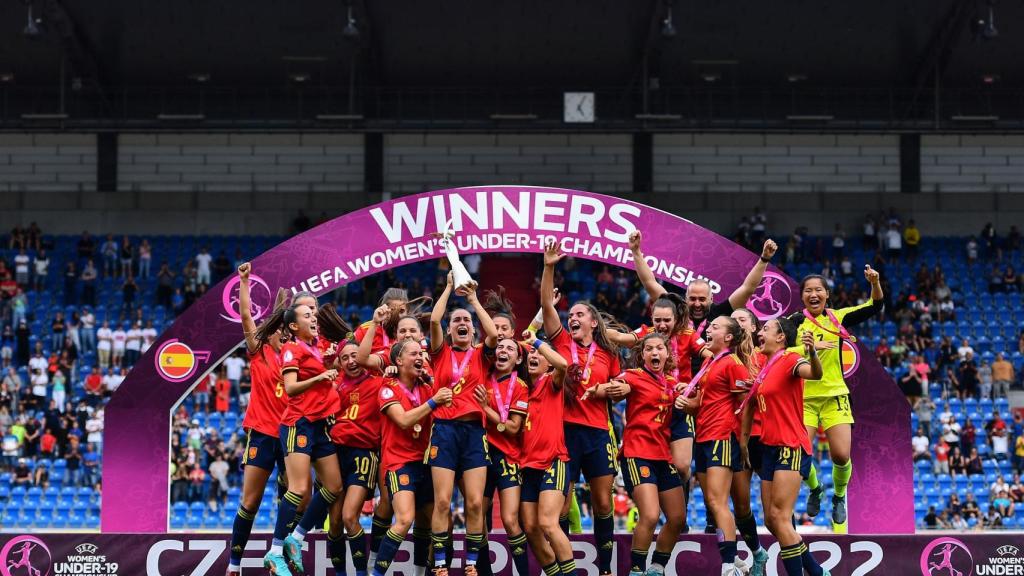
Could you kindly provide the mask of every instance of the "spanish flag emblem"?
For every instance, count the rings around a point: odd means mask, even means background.
[[[849,377],[855,372],[859,365],[859,354],[856,345],[846,340],[843,340],[840,354],[843,372],[843,377]]]
[[[189,377],[194,371],[196,367],[196,358],[191,348],[182,342],[176,341],[170,341],[162,346],[157,355],[157,367],[162,376],[169,381],[180,381]]]

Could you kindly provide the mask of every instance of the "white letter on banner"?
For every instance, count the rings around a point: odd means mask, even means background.
[[[227,541],[223,540],[194,540],[189,542],[189,551],[204,550],[208,552],[192,572],[190,576],[205,576],[216,561],[227,548]]]
[[[488,222],[488,193],[481,191],[476,193],[476,203],[477,205],[475,210],[462,196],[455,194],[450,196],[450,205],[452,225],[452,230],[456,231],[460,231],[464,229],[463,216],[466,216],[478,229],[483,230],[489,229]]]
[[[491,563],[492,571],[496,574],[503,570],[508,566],[509,560],[508,544],[498,545],[491,541],[488,545],[488,550],[494,553],[495,559]],[[485,561],[490,560],[487,558],[481,558],[481,561]],[[510,574],[514,571],[510,570]]]
[[[578,576],[599,576],[598,570],[596,565],[597,557],[597,547],[592,543],[584,541],[574,541],[571,542],[577,567],[577,572]],[[577,556],[574,552],[583,552],[582,558]]]
[[[162,553],[166,551],[171,550],[182,552],[184,549],[183,543],[178,540],[161,540],[152,545],[147,553],[146,564],[146,571],[148,576],[162,576],[159,567],[159,560]]]
[[[573,196],[570,207],[568,232],[574,234],[579,234],[580,223],[586,225],[590,235],[596,238],[602,237],[598,224],[604,216],[605,212],[604,203],[598,199],[584,196]],[[592,211],[585,211],[585,208],[590,208]]]
[[[866,562],[862,564],[853,572],[851,576],[863,576],[871,572],[875,568],[880,565],[884,557],[884,553],[883,549],[878,543],[871,541],[858,541],[851,544],[850,549],[851,552],[868,552],[872,555]]]
[[[622,232],[614,232],[610,229],[605,230],[605,238],[611,241],[618,242],[627,242],[629,234],[637,229],[637,224],[624,217],[630,215],[636,218],[641,217],[641,211],[639,207],[628,204],[618,203],[612,205],[608,215],[610,220],[621,228]]]
[[[563,220],[565,211],[563,206],[548,206],[548,202],[560,204],[564,204],[566,200],[566,194],[547,193],[541,192],[534,195],[534,229],[558,232],[563,232],[565,229]],[[552,216],[556,220],[549,222],[545,217]]]
[[[520,192],[518,199],[518,206],[513,205],[512,203],[504,193],[500,191],[494,191],[492,198],[492,227],[495,229],[505,229],[504,218],[507,214],[515,225],[514,228],[527,229],[530,227],[529,196],[528,192]]]
[[[428,202],[429,198],[420,198],[417,202],[416,215],[414,219],[406,202],[398,202],[392,205],[392,219],[389,223],[381,208],[373,208],[369,212],[387,238],[389,242],[393,243],[402,239],[402,227],[407,228],[412,239],[424,236],[425,230]]]
[[[842,558],[842,551],[837,543],[826,541],[815,541],[807,547],[812,553],[822,551],[827,552],[830,556],[824,561],[819,560],[819,564],[825,569],[830,571],[838,566]]]
[[[677,555],[687,552],[700,554],[701,550],[701,544],[697,541],[693,541],[686,540],[679,542],[674,546],[668,567],[677,567],[678,564]],[[679,571],[680,575],[685,572]],[[670,574],[672,571],[668,571]]]
[[[443,232],[448,224],[447,212],[445,202],[448,196],[443,195],[433,196],[434,215],[436,230],[439,232]]]

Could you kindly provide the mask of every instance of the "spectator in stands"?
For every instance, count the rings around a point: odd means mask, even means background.
[[[230,401],[232,386],[231,382],[228,380],[225,369],[222,366],[215,384],[215,409],[223,415],[230,409]]]
[[[977,439],[977,430],[973,422],[970,418],[966,418],[961,434],[961,442],[966,452],[967,448],[975,446]]]
[[[875,347],[875,355],[879,362],[883,367],[890,368],[892,367],[892,360],[889,346],[888,345],[888,339],[883,337],[879,340],[879,344]]]
[[[13,472],[12,482],[14,486],[23,486],[27,487],[32,485],[32,480],[31,471],[28,466],[26,458],[20,458]]]
[[[973,265],[978,259],[979,253],[979,243],[975,237],[971,237],[968,241],[966,245],[966,251],[967,261],[969,265]]]
[[[101,246],[100,251],[103,262],[103,272],[104,278],[109,278],[116,275],[119,271],[118,265],[119,251],[118,243],[113,238],[113,234],[108,234],[105,241]]]
[[[845,234],[840,223],[836,222],[831,244],[832,248],[831,253],[831,260],[838,262],[845,257],[845,247],[846,239]]]
[[[136,295],[138,291],[138,286],[132,276],[129,275],[125,277],[121,290],[123,295],[123,304],[126,309],[130,311],[134,309]]]
[[[978,388],[978,368],[974,358],[973,352],[968,351],[958,367],[957,378],[962,392],[961,401],[969,397],[977,398]]]
[[[950,448],[944,439],[940,438],[935,447],[934,472],[936,474],[950,474],[949,459]]]
[[[916,226],[915,219],[909,219],[906,227],[903,232],[903,239],[906,245],[906,251],[908,260],[916,260],[918,252],[918,247],[921,240],[921,235],[919,230]]]
[[[95,316],[90,307],[86,306],[83,311],[79,319],[80,324],[78,329],[79,337],[81,343],[80,350],[83,354],[90,354],[96,351],[96,343]]]
[[[1015,377],[1013,364],[1006,360],[1003,353],[1000,352],[996,354],[996,358],[991,367],[993,384],[992,396],[995,399],[1008,397],[1010,386]]]
[[[903,248],[903,239],[897,224],[890,224],[886,236],[886,244],[888,263],[895,266],[899,261]]]
[[[147,239],[143,239],[138,249],[138,262],[139,276],[141,279],[148,280],[150,275],[152,256],[152,248]]]
[[[1015,472],[1009,488],[1009,494],[1012,501],[1016,504],[1024,503],[1024,484],[1021,479],[1021,475],[1019,472]]]
[[[30,271],[31,257],[26,253],[24,248],[20,248],[17,255],[14,257],[15,273],[15,280],[18,286],[23,289],[28,289],[30,282]]]
[[[922,381],[920,375],[909,360],[908,362],[902,365],[905,370],[905,374],[899,378],[899,385],[901,390],[912,407],[915,404],[917,399],[922,396]]]
[[[1003,526],[1002,517],[998,511],[994,506],[990,506],[988,510],[984,515],[981,522],[983,528],[987,530],[1000,528]]]
[[[992,397],[993,381],[993,372],[991,366],[987,360],[983,360],[981,366],[978,367],[977,376],[978,379],[979,393],[981,399],[988,399]]]
[[[966,474],[966,459],[962,454],[958,445],[953,447],[952,444],[949,459],[949,463],[950,475],[954,478],[958,475],[962,475]]]
[[[199,284],[205,284],[209,285],[211,282],[211,265],[213,257],[210,254],[206,246],[203,246],[195,257],[196,271],[196,282]]]
[[[1016,434],[1014,453],[1013,455],[1014,459],[1014,469],[1017,474],[1024,473],[1024,435]]]
[[[983,462],[979,454],[976,446],[971,445],[969,456],[966,463],[966,472],[969,476],[976,475],[981,475],[983,472]],[[968,420],[968,425],[973,426]]]
[[[50,260],[45,250],[40,250],[36,255],[33,261],[34,275],[33,286],[36,291],[40,291],[45,288],[50,262]]]
[[[1000,492],[1005,492],[1009,490],[1009,486],[1006,482],[1004,477],[1000,474],[996,478],[994,482],[989,487],[989,499],[994,500]]]
[[[133,366],[138,359],[141,353],[142,341],[142,322],[137,320],[134,325],[130,327],[126,334],[124,366]]]
[[[929,507],[928,511],[923,520],[925,528],[930,529],[935,529],[944,528],[946,527],[941,525],[934,505],[930,506]]]
[[[88,231],[83,231],[76,245],[78,257],[81,260],[88,260],[94,258],[95,254],[95,242]]]
[[[119,367],[123,365],[126,349],[127,334],[126,329],[129,323],[125,322],[124,324],[115,326],[111,334],[112,348],[112,354],[111,365],[114,367]]]
[[[970,344],[967,338],[963,338],[961,341],[961,346],[957,350],[958,358],[958,362],[963,362],[966,358],[968,353],[974,354],[976,352]]]
[[[926,436],[930,437],[932,432],[931,427],[936,407],[935,403],[927,393],[917,400],[913,408],[918,418],[920,425]]]
[[[82,286],[82,293],[81,300],[83,304],[90,306],[96,306],[96,283],[98,276],[98,272],[94,264],[92,259],[88,259],[82,271],[80,278]]]
[[[209,410],[209,401],[210,379],[213,375],[212,374],[208,377],[201,379],[193,391],[194,409],[197,412],[201,410],[205,413]],[[194,421],[194,424],[198,425],[198,421]]]
[[[1022,245],[1021,234],[1016,225],[1011,225],[1011,226],[1006,239],[1006,247],[1008,251],[1015,252],[1020,250]]]
[[[965,531],[968,529],[968,525],[965,519],[958,513],[953,515],[951,523],[951,529],[959,531]]]
[[[28,309],[28,303],[26,293],[19,287],[10,301],[12,324],[17,324],[27,319]]]
[[[981,511],[975,498],[973,492],[968,491],[965,498],[962,509],[962,513],[966,519],[975,518],[980,518]]]
[[[984,257],[989,260],[996,258],[998,249],[998,237],[992,222],[986,224],[981,233],[981,241],[984,252]]]
[[[63,300],[65,306],[73,305],[78,303],[77,285],[79,280],[76,265],[74,261],[69,261],[65,263],[64,280],[64,291]]]
[[[142,344],[141,353],[145,354],[158,337],[158,333],[153,323],[153,319],[147,319],[145,325],[145,326],[142,330]]]
[[[1001,517],[1013,517],[1015,514],[1015,506],[1013,502],[1010,498],[1007,490],[1001,490],[993,500],[992,506]]]
[[[230,275],[233,269],[231,263],[226,254],[222,249],[212,264],[213,274],[213,278],[211,283],[215,283],[219,282]]]
[[[989,275],[988,288],[988,293],[1000,293],[1004,292],[1003,283],[1003,274],[997,267],[993,267]]]
[[[236,352],[223,361],[226,369],[226,376],[230,383],[232,394],[237,398],[240,394],[240,381],[242,377],[242,372],[247,363],[241,356],[241,352]]]
[[[1020,288],[1020,280],[1013,267],[1008,265],[1003,274],[1003,287],[1005,292],[1010,293],[1017,293]]]
[[[896,366],[902,364],[905,356],[908,352],[908,348],[905,341],[902,337],[898,337],[890,348],[890,355],[891,365]]]
[[[915,463],[921,461],[931,461],[932,457],[930,451],[930,441],[923,428],[919,427],[916,435],[912,438],[913,456],[913,460]]]
[[[863,249],[868,251],[876,249],[878,246],[877,229],[873,215],[867,214],[862,225],[862,243]]]
[[[64,457],[66,464],[68,485],[77,487],[81,485],[81,477],[82,457],[79,451],[79,447],[77,442],[72,442],[69,447],[67,452]]]
[[[92,443],[87,443],[85,449],[82,455],[83,464],[82,475],[82,481],[83,485],[88,486],[94,485],[99,478],[99,455],[95,447]]]

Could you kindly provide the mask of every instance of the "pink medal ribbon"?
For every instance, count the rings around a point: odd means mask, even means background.
[[[404,386],[405,385],[400,385],[399,388],[402,389],[408,399],[413,403],[414,403],[414,407],[418,407],[422,404],[422,400],[420,394],[420,389],[415,383],[413,386],[413,391],[411,391]]]
[[[596,341],[589,346],[586,363],[583,367],[583,379],[584,383],[588,382],[590,377],[590,366],[597,348]],[[579,365],[579,360],[578,347],[574,340],[571,340],[570,346],[571,356],[574,364]]]
[[[824,313],[837,329],[838,331],[831,330],[822,326],[810,312],[806,309],[802,310],[803,315],[813,324],[820,329],[830,334],[838,336],[842,339],[852,342],[857,342],[856,338],[849,333],[845,328],[837,319],[832,310],[825,308]]]
[[[461,363],[458,363],[456,358],[454,348],[450,352],[453,376],[452,381],[456,383],[463,378],[462,376],[476,349],[471,347],[467,352]]]
[[[343,377],[337,389],[339,394],[343,393],[345,389],[351,386],[353,387],[358,385],[369,378],[370,376],[369,372],[365,372],[359,379],[351,380],[346,376]]]
[[[773,365],[780,359],[785,351],[784,349],[780,349],[768,360],[763,368],[759,372],[755,378],[752,386],[747,396],[743,401],[735,412],[737,414],[743,411],[750,399],[754,396],[768,374]]]
[[[316,340],[314,340],[314,345],[312,346],[301,340],[297,339],[296,341],[303,347],[315,358],[322,364],[323,362],[323,355],[316,344]]]
[[[690,382],[684,390],[682,394],[685,397],[689,397],[692,393],[701,379],[717,361],[731,353],[731,349],[725,349],[718,353],[711,361],[706,363],[691,380]]]
[[[672,336],[669,340],[673,358],[676,364],[676,368],[673,369],[671,374],[674,378],[678,379],[679,373],[679,367],[680,361],[678,353],[678,347],[676,337]]]
[[[517,381],[517,375],[513,372],[509,378],[509,382],[507,387],[506,394],[508,398],[507,405],[501,392],[499,384],[496,378],[492,375],[491,380],[491,384],[495,397],[499,413],[501,417],[501,422],[505,422],[508,418],[509,413],[512,400],[512,394]]]

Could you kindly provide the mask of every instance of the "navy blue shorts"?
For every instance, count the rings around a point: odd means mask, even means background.
[[[493,498],[495,491],[502,491],[509,488],[519,487],[521,484],[521,472],[518,465],[509,461],[505,454],[492,446],[488,448],[491,462],[488,467],[487,479],[484,494],[485,498]]]
[[[435,420],[432,427],[428,460],[430,466],[461,472],[490,465],[485,429],[480,422],[455,420]]]
[[[433,486],[431,472],[429,467],[421,462],[410,462],[402,465],[398,470],[385,472],[385,483],[389,494],[393,500],[396,494],[401,491],[410,491],[414,493],[417,508],[434,501]]]
[[[588,481],[593,478],[617,474],[617,447],[610,431],[572,423],[566,423],[564,427],[565,442],[569,457],[568,468],[568,478],[571,483],[578,482],[581,472]]]
[[[636,458],[623,458],[623,478],[625,487],[628,493],[632,495],[634,488],[642,484],[653,484],[657,486],[659,493],[676,488],[681,488],[682,483],[677,470],[671,463],[664,461],[659,461]]]
[[[670,441],[674,442],[681,439],[694,438],[695,424],[693,416],[679,409],[673,408],[670,424]]]
[[[756,473],[760,476],[762,471],[763,456],[765,452],[765,448],[760,441],[760,436],[751,436],[748,440],[748,456],[752,471]]]
[[[762,480],[773,481],[774,471],[799,471],[801,478],[806,479],[810,473],[811,463],[811,457],[800,447],[793,448],[789,447],[763,446],[763,463],[760,473]]]
[[[379,465],[379,455],[376,451],[368,449],[343,446],[335,446],[339,464],[344,488],[355,486],[366,488],[372,497],[377,482]]]
[[[543,470],[532,468],[522,468],[522,477],[520,502],[538,502],[541,492],[551,490],[560,491],[564,497],[568,495],[567,463],[555,458],[549,467]]]
[[[734,472],[742,471],[742,466],[739,443],[733,434],[728,440],[712,440],[704,442],[696,442],[694,458],[697,473],[706,473],[709,467],[724,467],[729,468]]]
[[[316,460],[329,456],[334,456],[336,452],[335,445],[331,440],[328,431],[333,425],[333,416],[315,422],[311,422],[303,416],[292,426],[280,425],[280,443],[286,457],[293,453],[305,454]]]
[[[246,435],[246,444],[242,462],[243,466],[251,465],[272,472],[277,465],[279,472],[284,473],[284,454],[279,439],[253,429],[248,429]]]

